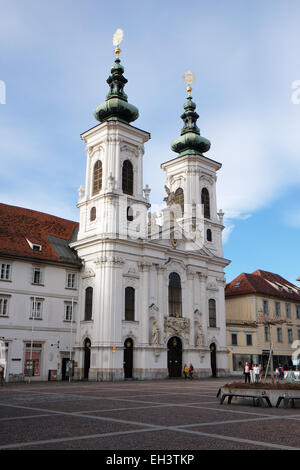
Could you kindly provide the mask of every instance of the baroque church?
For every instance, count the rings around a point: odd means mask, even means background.
[[[228,359],[226,343],[225,302],[224,292],[225,284],[224,269],[230,262],[224,258],[222,248],[223,212],[217,212],[216,189],[217,172],[222,165],[204,154],[210,149],[210,141],[201,136],[197,123],[196,104],[192,101],[190,81],[182,115],[183,125],[180,136],[170,144],[175,157],[160,164],[166,175],[166,204],[160,216],[151,212],[150,187],[143,185],[143,160],[150,134],[133,125],[139,115],[138,109],[130,103],[124,89],[127,82],[119,56],[121,51],[118,46],[115,50],[116,57],[107,81],[109,88],[106,100],[95,109],[94,115],[99,124],[83,133],[81,137],[86,145],[86,170],[85,187],[80,186],[78,205],[80,216],[79,229],[70,246],[77,254],[82,264],[79,282],[75,346],[73,350],[74,378],[91,380],[158,379],[181,376],[184,363],[193,364],[196,376],[219,376],[228,374]]]

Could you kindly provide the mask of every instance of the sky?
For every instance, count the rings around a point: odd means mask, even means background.
[[[165,196],[165,176],[159,165],[177,156],[170,149],[170,142],[179,136],[182,125],[181,116],[186,96],[183,73],[190,69],[195,75],[192,94],[200,118],[197,123],[202,135],[211,141],[211,150],[205,155],[223,164],[218,174],[217,189],[218,208],[225,212],[225,229],[223,233],[224,256],[232,261],[225,271],[228,283],[241,273],[262,269],[279,274],[297,285],[296,279],[300,274],[299,238],[300,234],[300,32],[299,24],[300,4],[299,0],[225,0],[191,0],[187,3],[176,0],[135,0],[107,2],[100,0],[25,0],[0,1],[0,202],[30,208],[78,221],[77,189],[85,184],[86,153],[80,134],[97,124],[93,116],[94,108],[105,100],[108,90],[107,79],[114,60],[112,37],[117,27],[124,30],[121,59],[128,82],[125,88],[129,102],[138,107],[140,116],[134,125],[151,133],[151,140],[145,144],[144,167],[144,183],[151,187],[150,201],[159,205]]]

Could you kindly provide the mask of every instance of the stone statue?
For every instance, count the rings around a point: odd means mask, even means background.
[[[158,345],[159,343],[159,329],[156,319],[153,323],[152,331],[152,335],[151,344],[155,344]]]
[[[164,198],[164,200],[167,204],[167,206],[170,206],[176,202],[175,197],[175,193],[170,191],[170,190],[166,185],[164,186],[167,193],[167,197]]]
[[[199,347],[204,345],[204,336],[203,334],[201,325],[199,325],[197,331],[196,342],[196,346],[198,346]]]

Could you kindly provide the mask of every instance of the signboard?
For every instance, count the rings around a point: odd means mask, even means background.
[[[34,375],[35,361],[36,360],[31,359],[27,359],[25,365],[25,375],[28,376],[32,376]]]
[[[68,362],[67,360],[66,367],[66,376],[68,377],[72,377],[74,374],[74,362],[73,360],[69,360]]]
[[[112,347],[112,351],[115,352],[116,352],[116,345],[113,345]]]

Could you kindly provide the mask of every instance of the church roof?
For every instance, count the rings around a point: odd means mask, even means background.
[[[80,265],[80,261],[75,251],[71,249],[68,245],[80,225],[76,222],[61,218],[48,214],[20,207],[13,206],[0,203],[0,255],[34,259],[38,261],[47,261],[71,264],[78,266]]]
[[[246,273],[242,273],[232,281],[226,285],[225,292],[225,296],[228,297],[251,294],[259,294],[271,297],[277,297],[282,299],[300,301],[300,289],[279,275],[277,274],[261,270],[257,270],[250,274]]]

